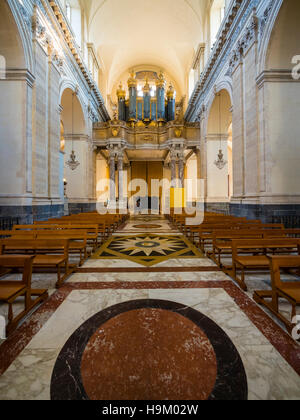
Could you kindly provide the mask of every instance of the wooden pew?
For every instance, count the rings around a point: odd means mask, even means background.
[[[296,315],[296,307],[300,305],[300,282],[282,282],[281,277],[281,269],[285,270],[288,269],[300,269],[300,256],[270,256],[269,259],[271,275],[272,291],[255,291],[253,297],[257,303],[263,305],[273,313],[278,319],[284,323],[290,334],[295,326],[293,323],[293,319]],[[291,320],[287,319],[280,311],[279,306],[279,299],[281,298],[286,300],[292,305]]]
[[[0,300],[8,304],[8,323],[6,329],[7,335],[8,335],[15,330],[21,320],[36,306],[48,298],[48,293],[46,289],[36,290],[31,290],[32,269],[35,256],[12,255],[12,256],[4,255],[0,255],[0,267],[6,269],[16,269],[14,268],[22,269],[22,280],[16,281],[6,281],[0,280]],[[14,317],[13,310],[13,304],[20,296],[24,296],[24,309],[21,313]],[[31,300],[33,296],[35,299]]]
[[[69,240],[69,254],[79,254],[79,266],[82,266],[87,259],[89,255],[87,249],[87,234],[85,230],[81,231],[77,230],[65,230],[61,231],[54,231],[56,232],[48,231],[35,231],[36,239],[41,240],[54,239]]]
[[[10,235],[11,239],[37,240],[40,239],[53,239],[70,240],[69,249],[69,254],[79,254],[79,266],[82,266],[90,254],[88,253],[87,246],[87,235],[86,230],[38,230],[13,230]],[[49,249],[44,252],[49,252]]]
[[[254,239],[232,240],[232,247],[233,271],[233,278],[240,286],[243,290],[247,291],[247,286],[245,282],[245,271],[248,269],[255,270],[268,269],[270,265],[268,255],[271,256],[271,253],[282,252],[282,249],[288,256],[296,253],[300,256],[300,239],[280,239],[275,238],[273,239]],[[243,256],[239,254],[247,252],[252,255]],[[239,269],[241,272],[241,277],[236,276]]]
[[[13,228],[13,232],[33,231],[56,232],[55,231],[59,232],[63,231],[82,232],[86,232],[87,236],[87,242],[90,243],[94,252],[98,246],[98,225],[90,225],[78,224],[66,223],[64,224],[46,224],[24,225],[15,225]]]
[[[35,225],[41,226],[45,225],[47,226],[51,225],[58,226],[62,226],[66,225],[67,226],[82,225],[82,228],[84,228],[91,225],[96,225],[98,229],[98,234],[99,242],[102,243],[109,238],[110,235],[113,231],[113,225],[111,225],[107,220],[107,222],[96,220],[87,220],[79,219],[81,220],[63,219],[50,219],[50,220],[43,222],[34,222]]]
[[[86,230],[35,230],[33,231],[14,231],[11,237],[15,239],[42,239],[44,240],[49,239],[53,239],[70,240],[69,247],[69,254],[79,254],[79,266],[82,266],[90,254],[88,253],[87,246],[87,234]]]
[[[69,265],[69,246],[70,240],[50,239],[43,240],[39,239],[30,240],[26,239],[16,239],[8,239],[0,240],[0,255],[10,254],[11,255],[26,254],[30,254],[35,256],[33,264],[33,268],[55,268],[57,272],[57,279],[56,288],[60,287],[65,280],[72,274],[73,270]],[[61,273],[62,266],[65,272],[62,277]]]
[[[229,222],[224,222],[221,224],[209,224],[201,226],[197,231],[193,232],[193,242],[205,253],[207,245],[212,245],[215,231],[216,232],[228,230],[226,231],[232,231],[232,232],[241,230],[250,231],[261,229],[261,225],[259,223],[258,225],[242,223],[238,222],[238,223],[233,222],[227,223]]]

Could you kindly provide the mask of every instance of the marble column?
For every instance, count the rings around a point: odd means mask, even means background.
[[[171,151],[170,160],[171,178],[171,187],[174,188],[176,187],[176,177],[177,179],[176,172],[176,166],[177,154],[175,151]]]
[[[114,150],[110,150],[109,163],[109,169],[110,187],[110,202],[115,202],[116,198],[115,178],[115,152]]]
[[[180,184],[179,186],[180,188],[184,188],[184,171],[185,167],[184,154],[185,153],[181,152],[178,157],[178,176]]]
[[[124,152],[119,150],[118,155],[118,192],[119,200],[119,204],[121,207],[124,201],[124,185],[123,187],[124,179],[123,175],[124,165]]]

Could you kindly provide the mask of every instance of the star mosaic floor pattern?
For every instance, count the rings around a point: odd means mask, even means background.
[[[192,257],[172,256],[149,267],[126,257],[90,259],[58,290],[54,290],[55,276],[34,275],[34,284],[39,285],[46,281],[51,295],[0,347],[0,400],[175,400],[247,400],[300,400],[300,346],[246,294],[209,260],[201,254]],[[133,236],[146,248],[143,258],[148,258],[147,251],[151,241],[170,235],[146,233]],[[180,235],[173,229],[174,236],[162,245],[151,244],[157,252],[174,253],[164,248],[179,241]],[[118,252],[124,248],[136,258],[135,249],[128,244],[126,235],[120,239],[118,233],[111,242],[120,241]]]
[[[172,236],[153,234],[144,234],[125,236],[114,236],[99,249],[92,258],[95,259],[115,259],[117,258],[124,259],[146,266],[152,266],[170,259],[183,258],[199,258],[204,257],[202,253],[182,235]]]

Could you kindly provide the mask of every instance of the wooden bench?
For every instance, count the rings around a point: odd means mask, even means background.
[[[33,229],[35,230],[15,230],[11,232],[11,238],[16,239],[66,239],[70,239],[69,250],[69,254],[79,254],[79,266],[82,266],[90,254],[87,249],[87,234],[86,230],[49,230],[45,229],[41,230]]]
[[[21,320],[36,306],[48,298],[48,293],[46,289],[35,290],[31,290],[32,269],[35,256],[27,256],[19,255],[7,256],[0,255],[0,267],[6,269],[16,269],[14,268],[22,269],[22,280],[16,281],[17,280],[7,281],[0,280],[0,301],[5,302],[8,306],[8,323],[6,329],[7,335],[8,335],[15,330]],[[13,304],[17,298],[21,297],[24,296],[24,309],[21,313],[14,317],[13,310]],[[35,299],[31,300],[33,296]]]
[[[288,256],[270,256],[269,260],[271,276],[272,291],[255,291],[253,297],[256,302],[263,305],[273,313],[278,319],[284,323],[289,333],[292,333],[293,328],[297,325],[293,324],[293,319],[296,315],[296,307],[300,305],[300,282],[283,282],[281,279],[281,269],[300,269],[300,257]],[[287,300],[292,305],[291,320],[288,319],[280,312],[279,303],[280,298]]]
[[[69,265],[69,246],[70,240],[50,239],[43,240],[39,239],[30,240],[26,239],[8,239],[0,240],[0,255],[10,254],[8,255],[25,254],[30,254],[35,256],[33,264],[33,268],[55,268],[57,272],[57,279],[56,288],[60,287],[65,280],[72,274],[73,270]],[[62,277],[61,273],[62,266],[65,272]]]
[[[193,233],[193,242],[205,253],[207,246],[213,244],[214,233],[222,231],[228,231],[232,232],[245,231],[250,233],[255,230],[261,230],[261,225],[250,224],[250,225],[243,223],[242,225],[240,222],[236,223],[223,223],[219,225],[214,224],[210,225],[204,225],[199,229]]]
[[[237,239],[235,240],[241,239],[239,240],[248,239],[263,239],[264,234],[262,230],[243,230],[218,230],[213,232],[212,237],[213,235],[212,244],[212,251],[207,253],[208,256],[213,259],[213,260],[221,269],[223,266],[221,259],[222,255],[232,255],[232,240]]]
[[[186,236],[193,241],[195,236],[197,236],[198,232],[205,228],[209,227],[213,230],[219,228],[223,230],[229,228],[235,229],[244,228],[244,229],[261,228],[262,224],[259,220],[245,221],[237,221],[233,219],[229,220],[218,220],[213,222],[205,221],[200,225],[196,226],[190,226],[186,225]]]
[[[48,231],[52,232],[55,231],[59,231],[59,232],[68,230],[74,232],[76,231],[81,232],[86,232],[87,236],[87,242],[90,243],[94,252],[98,246],[98,225],[94,225],[74,224],[70,223],[60,224],[52,224],[46,224],[24,225],[16,225],[12,228],[14,232],[27,231],[43,231],[47,232]]]
[[[37,225],[40,226],[44,225],[48,226],[49,225],[62,226],[66,225],[67,226],[82,225],[83,228],[90,225],[96,225],[98,229],[98,234],[99,242],[102,243],[109,238],[109,237],[114,230],[114,225],[108,222],[96,220],[70,219],[51,219],[46,222],[33,222]]]
[[[233,277],[234,280],[240,285],[243,290],[247,291],[247,286],[245,282],[245,270],[249,269],[254,270],[269,269],[269,260],[268,255],[270,256],[272,252],[274,253],[283,251],[288,255],[295,253],[300,254],[300,239],[276,239],[262,239],[232,240]],[[242,256],[238,254],[244,253],[247,252],[253,255]],[[241,270],[241,278],[237,276],[237,270]]]

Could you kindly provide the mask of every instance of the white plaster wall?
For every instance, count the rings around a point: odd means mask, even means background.
[[[211,202],[228,200],[228,165],[225,166],[224,169],[220,170],[214,165],[214,163],[218,156],[220,145],[219,141],[208,140],[207,143],[207,201]],[[222,148],[225,160],[228,160],[227,143],[226,141],[222,141]]]
[[[67,196],[71,202],[84,203],[88,201],[89,194],[88,193],[88,144],[86,140],[75,140],[74,143],[74,150],[76,155],[76,159],[80,162],[80,166],[78,166],[76,170],[72,171],[66,163],[70,159],[70,155],[72,150],[72,141],[66,141],[65,152],[65,177],[68,183],[67,188]]]

